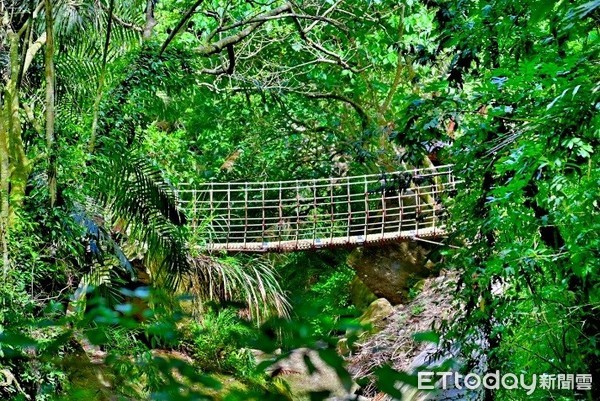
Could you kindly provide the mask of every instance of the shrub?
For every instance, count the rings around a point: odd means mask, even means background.
[[[191,332],[193,344],[193,353],[194,359],[203,371],[231,374],[242,376],[248,375],[253,368],[253,360],[251,355],[244,347],[252,338],[255,332],[251,326],[239,318],[235,309],[229,308],[220,310],[211,309],[202,317],[202,321],[193,325]]]

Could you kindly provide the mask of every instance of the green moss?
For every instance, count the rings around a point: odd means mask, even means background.
[[[362,281],[357,275],[352,280],[350,284],[350,289],[352,304],[360,311],[364,311],[371,303],[377,299],[377,297]]]

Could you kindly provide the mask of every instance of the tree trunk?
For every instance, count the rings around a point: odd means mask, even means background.
[[[56,201],[57,191],[57,173],[56,164],[55,135],[54,131],[55,121],[55,79],[54,54],[53,16],[52,0],[45,0],[46,18],[45,16],[46,26],[46,39],[45,66],[46,92],[46,141],[48,156],[48,185],[50,200],[50,206],[53,207]]]
[[[21,59],[19,51],[20,35],[10,29],[7,34],[9,49],[9,72],[3,95],[3,103],[0,108],[0,246],[2,250],[3,274],[5,278],[9,270],[9,253],[10,229],[17,221],[18,211],[24,200],[27,181],[31,170],[31,163],[26,155],[22,138],[22,129],[20,115],[19,85],[21,70]]]
[[[24,145],[22,138],[22,130],[19,109],[20,109],[18,85],[20,72],[19,35],[13,32],[9,32],[10,53],[10,76],[5,93],[5,106],[8,110],[7,115],[7,132],[9,159],[9,172],[8,177],[10,185],[8,226],[13,225],[17,219],[17,211],[23,203],[25,196],[25,191],[27,182],[31,169],[31,164],[25,152]]]
[[[2,248],[3,277],[5,280],[9,267],[8,242],[8,227],[9,205],[9,163],[8,140],[8,120],[10,116],[9,111],[8,103],[4,103],[4,107],[0,110],[0,245]]]
[[[111,0],[109,4],[107,30],[104,43],[101,70],[98,79],[98,84],[93,109],[93,114],[91,134],[89,142],[89,147],[88,149],[90,154],[94,152],[97,134],[100,103],[102,99],[107,67],[107,57],[110,43],[112,27],[112,23],[114,8],[114,0]]]

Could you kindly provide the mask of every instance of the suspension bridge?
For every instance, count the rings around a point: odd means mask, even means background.
[[[447,200],[456,194],[456,184],[451,165],[436,167],[348,177],[266,182],[230,182],[224,183],[210,182],[194,187],[183,185],[178,190],[179,198],[193,228],[201,228],[209,234],[205,246],[208,251],[261,252],[281,252],[324,248],[349,247],[403,240],[416,240],[429,241],[446,236]]]

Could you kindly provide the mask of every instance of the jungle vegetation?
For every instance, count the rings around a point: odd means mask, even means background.
[[[456,297],[465,310],[440,330],[445,343],[459,343],[467,356],[485,338],[488,369],[517,373],[587,373],[594,377],[593,391],[537,391],[531,397],[509,389],[485,393],[485,400],[600,400],[600,169],[597,162],[600,137],[600,1],[473,0],[0,0],[0,246],[2,254],[2,281],[0,285],[0,399],[43,400],[108,399],[107,391],[76,375],[86,354],[105,353],[104,372],[123,399],[189,400],[281,400],[289,395],[255,367],[244,348],[316,348],[346,383],[350,379],[336,350],[336,336],[355,324],[347,288],[353,277],[343,251],[261,257],[216,255],[210,258],[198,250],[208,233],[189,229],[185,211],[177,205],[177,185],[219,181],[299,179],[391,171],[396,165],[429,166],[429,144],[438,141],[449,145],[440,156],[464,182],[451,204],[452,247],[443,248],[444,268],[458,270],[461,277]],[[383,369],[380,383],[411,381],[409,376]],[[236,376],[245,386],[223,390],[221,375]],[[190,356],[190,361],[165,357],[156,350],[176,350]],[[395,396],[393,385],[381,388]]]

